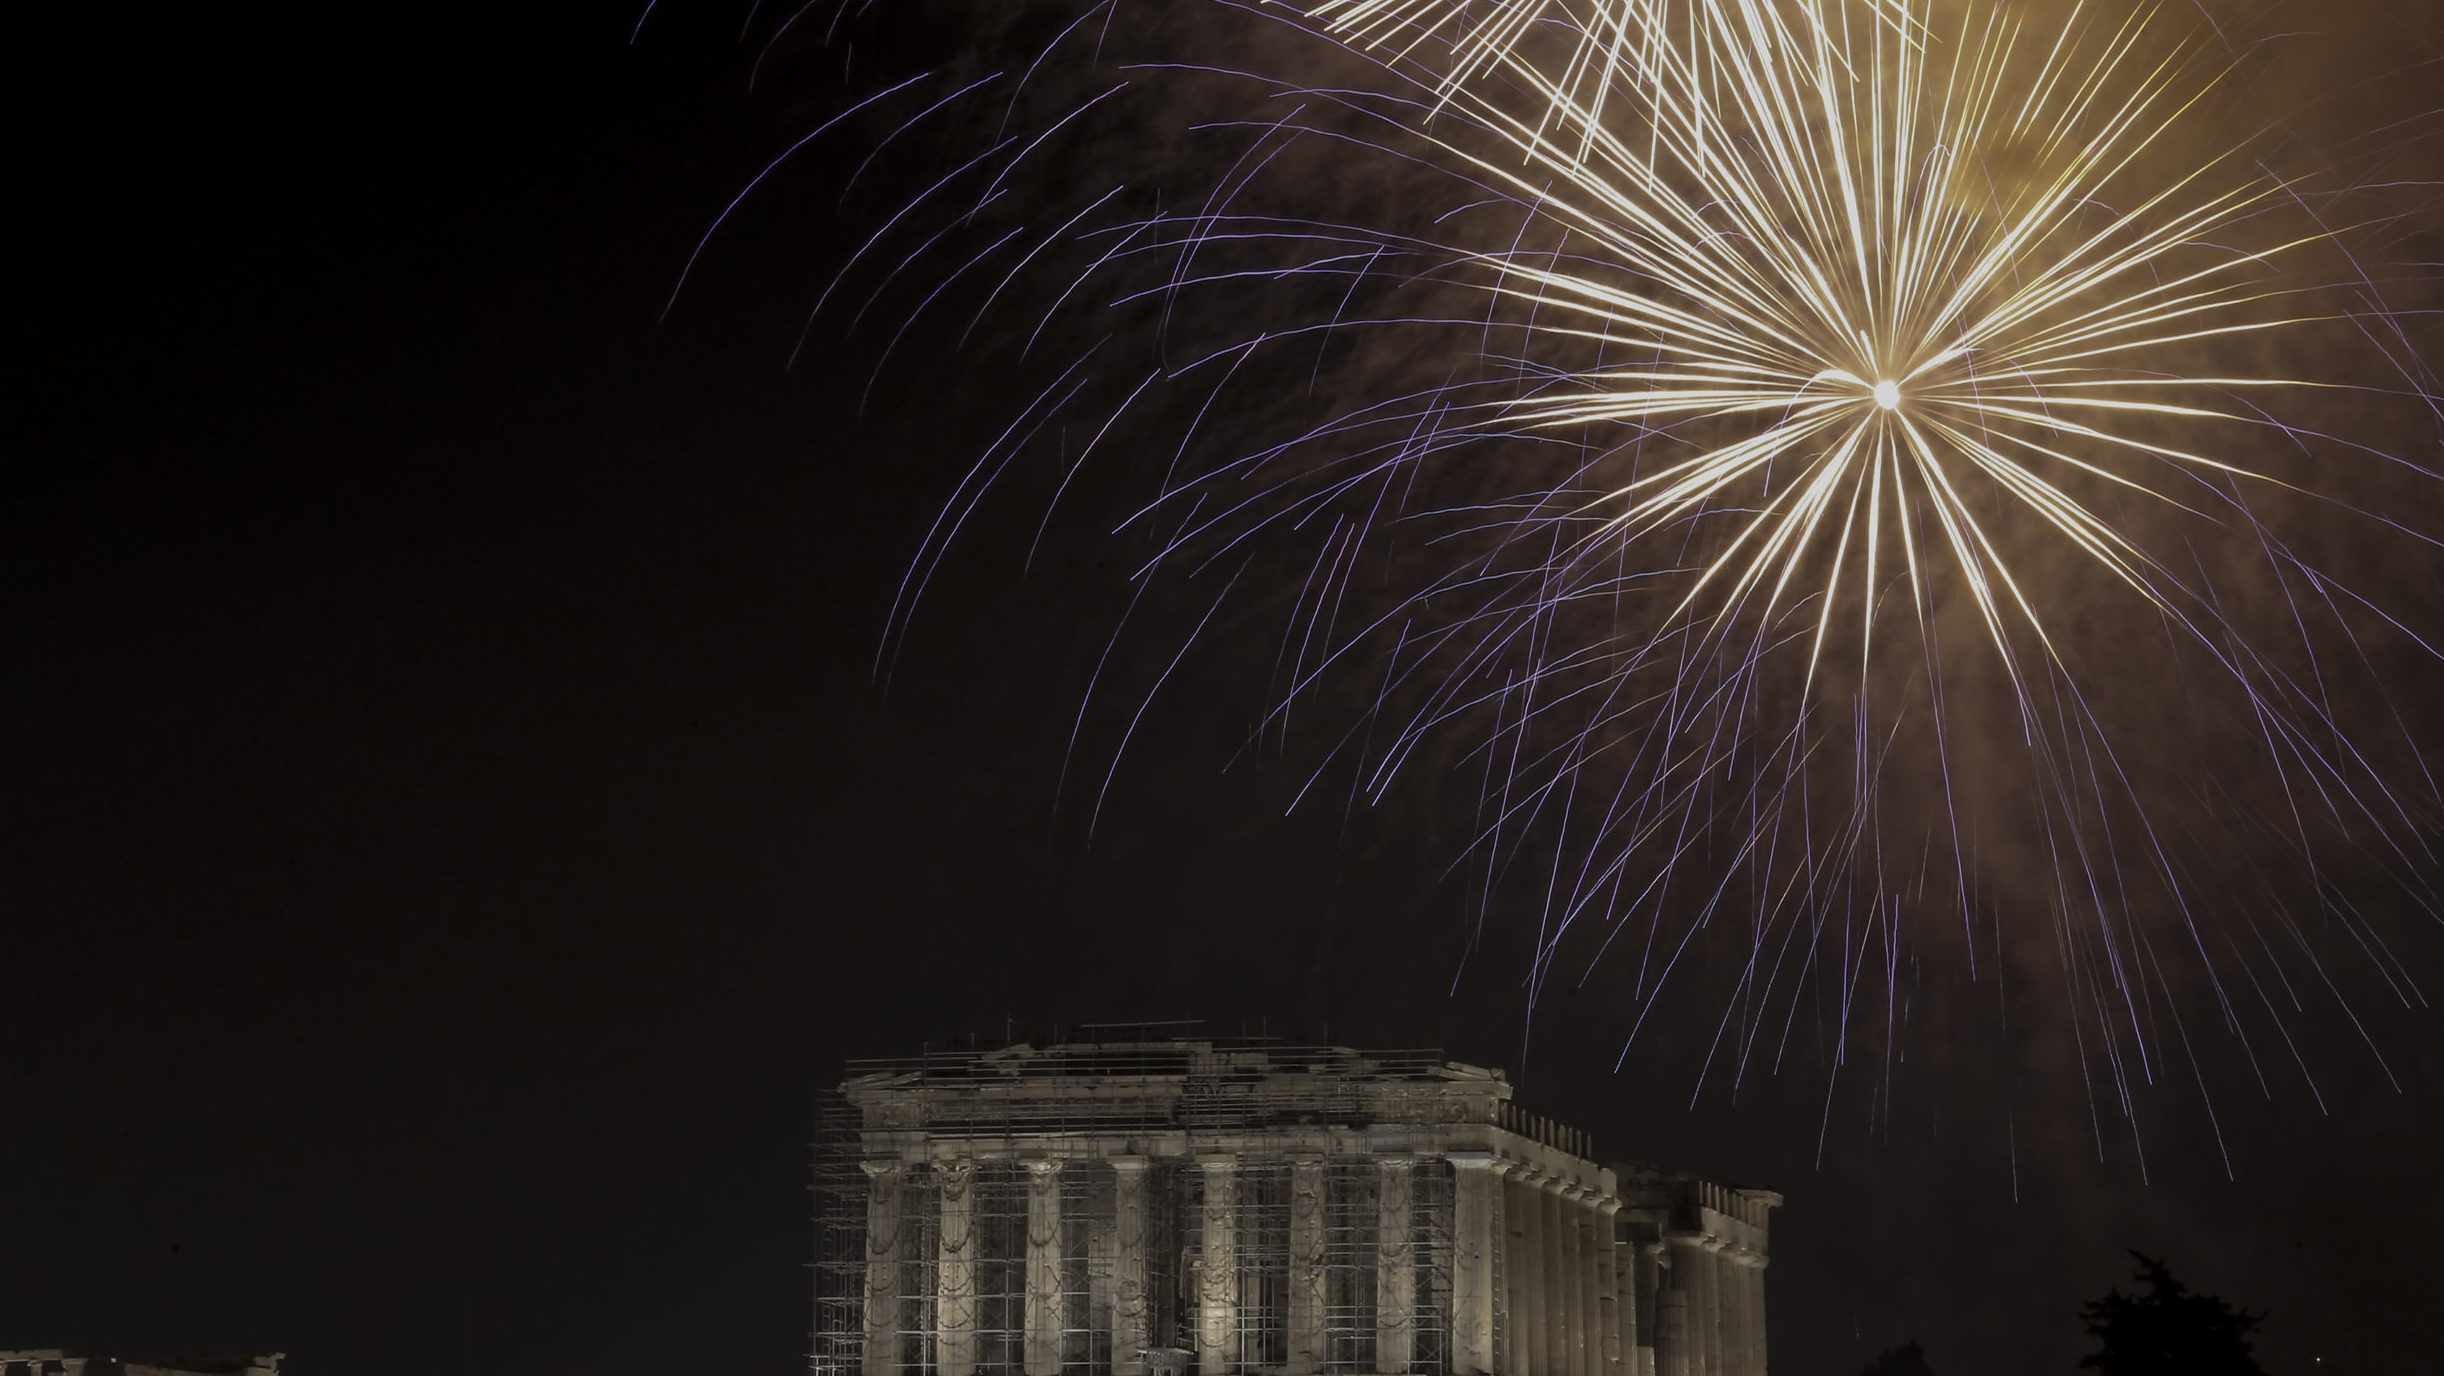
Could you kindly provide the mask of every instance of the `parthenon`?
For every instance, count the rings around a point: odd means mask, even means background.
[[[1439,1054],[1191,1040],[1104,1040],[857,1063],[823,1114],[816,1154],[815,1376],[1765,1376],[1767,1217],[1780,1195],[1713,1184],[1676,1170],[1597,1161],[1586,1135],[1518,1108],[1503,1072],[1441,1060]]]

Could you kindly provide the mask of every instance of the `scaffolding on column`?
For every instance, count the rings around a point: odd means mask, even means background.
[[[1517,1109],[1499,1072],[1450,1064],[1434,1051],[1369,1052],[1258,1041],[1138,1040],[948,1051],[850,1064],[847,1081],[818,1105],[812,1186],[815,1241],[810,1376],[1029,1376],[1031,1275],[1037,1376],[1277,1376],[1449,1376],[1455,1364],[1455,1152],[1535,1157],[1585,1183],[1598,1177],[1585,1134]],[[1228,1171],[1227,1242],[1212,1253],[1227,1269],[1219,1291],[1205,1289],[1205,1187],[1214,1169]],[[1134,1247],[1124,1244],[1115,1159],[1141,1178]],[[1200,1344],[1200,1315],[1228,1316],[1216,1347]],[[1029,1164],[1053,1185],[1035,1196],[1036,1237],[1030,1237]],[[1513,1266],[1496,1252],[1481,1258],[1493,1285]],[[1142,1318],[1118,1319],[1124,1295],[1142,1294]],[[869,1327],[887,1322],[888,1349],[869,1353]],[[877,1252],[868,1222],[887,1222],[896,1235]],[[897,1194],[879,1209],[870,1192],[886,1177]],[[947,1241],[941,1201],[946,1182],[955,1206]],[[891,1259],[878,1289],[868,1259]]]

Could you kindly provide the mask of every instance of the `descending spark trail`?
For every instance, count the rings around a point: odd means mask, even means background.
[[[2339,522],[2425,555],[2433,477],[2416,463],[2334,439],[2336,404],[2425,406],[2434,391],[2410,341],[2295,188],[2249,158],[2210,64],[2145,16],[2046,24],[1982,5],[1951,21],[1897,0],[1313,0],[1293,17],[1364,65],[1373,87],[1270,80],[1242,156],[1200,207],[1060,230],[1092,253],[1054,307],[1098,289],[1114,311],[1159,305],[1166,333],[1198,292],[1280,293],[1286,315],[1154,369],[1093,429],[1092,452],[1129,409],[1175,393],[1188,428],[1124,530],[1150,542],[1138,579],[1231,577],[1260,537],[1295,551],[1268,730],[1343,679],[1372,685],[1327,760],[1368,800],[1429,765],[1474,775],[1479,883],[1538,894],[1532,990],[1573,966],[1613,970],[1634,1044],[1674,982],[1711,960],[1721,995],[1700,1085],[1778,1066],[1812,991],[1833,990],[1835,1065],[1847,1058],[1875,980],[1887,1021],[1902,1016],[1905,949],[1944,917],[1967,964],[2042,954],[2058,972],[2083,1066],[2127,1119],[2135,1087],[2198,1064],[2198,1039],[2220,1030],[2256,1065],[2311,985],[2350,1005],[2277,872],[2342,846],[2420,896],[2435,792],[2367,641],[2425,640],[2376,594],[2309,555],[2307,532]],[[1326,420],[1203,458],[1247,429],[1208,418],[1228,388],[1299,389],[1252,359],[1351,338],[1390,341],[1404,364],[1347,369],[1367,397]],[[1400,204],[1311,215],[1251,191],[1273,165],[1372,156],[1434,190],[1431,220]],[[2424,997],[2353,901],[2313,877],[2305,899],[2405,1004]],[[947,542],[1011,458],[998,446],[958,491],[893,615],[895,637]],[[2412,487],[2417,506],[2376,515],[2335,474],[2372,468]],[[2259,798],[2194,742],[2249,740],[2273,791]],[[1064,493],[1088,457],[1064,454]]]

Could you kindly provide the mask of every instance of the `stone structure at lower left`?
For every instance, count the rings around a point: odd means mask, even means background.
[[[282,1353],[202,1356],[145,1361],[130,1361],[65,1348],[0,1350],[0,1376],[279,1376]]]

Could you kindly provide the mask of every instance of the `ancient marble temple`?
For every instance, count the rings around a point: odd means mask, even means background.
[[[1433,1054],[1171,1040],[1027,1046],[858,1064],[824,1114],[816,1165],[815,1376],[1388,1376],[1765,1376],[1764,1273],[1771,1191],[1724,1188],[1672,1170],[1598,1162],[1585,1135],[1516,1108],[1503,1072],[1443,1061]]]

